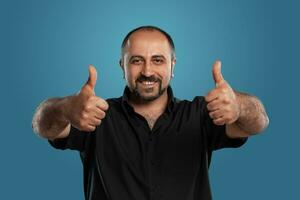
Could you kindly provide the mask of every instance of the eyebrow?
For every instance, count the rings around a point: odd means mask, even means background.
[[[137,59],[135,58],[141,59],[145,59],[141,56],[137,55],[133,55],[129,58],[130,62],[132,59]]]
[[[161,55],[153,55],[152,58],[161,58],[166,59],[165,56]]]
[[[131,57],[130,55],[129,61],[132,61],[134,59],[140,59],[144,60],[144,57],[139,55],[132,55]],[[159,55],[155,55],[151,56],[151,59],[155,59],[160,58],[165,60],[166,59],[164,55],[158,54]]]
[[[151,58],[165,58],[165,56],[160,54],[156,55],[151,56]],[[130,59],[135,58],[139,58],[143,59],[144,57],[140,55],[134,55],[130,56]]]

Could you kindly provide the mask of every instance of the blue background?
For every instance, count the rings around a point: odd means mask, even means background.
[[[211,71],[212,64],[217,58],[223,61],[223,75],[234,89],[257,95],[264,103],[270,118],[270,126],[263,134],[253,137],[241,149],[226,149],[215,152],[210,171],[214,200],[293,199],[299,198],[299,170],[300,166],[298,145],[300,137],[297,127],[299,120],[299,48],[300,44],[299,7],[298,1],[226,0],[194,1],[190,0],[180,1],[109,1],[51,0],[1,1],[0,7],[1,33],[0,41],[1,71],[0,75],[1,99],[1,130],[0,199],[83,199],[82,166],[77,152],[53,150],[46,141],[36,136],[31,129],[31,121],[35,109],[42,100],[52,97],[71,95],[79,90],[88,77],[88,64],[94,64],[98,70],[98,80],[95,94],[104,98],[119,97],[123,93],[124,82],[118,63],[121,42],[126,33],[137,26],[151,24],[163,28],[173,36],[177,50],[177,64],[175,70],[175,77],[172,83],[176,96],[183,99],[191,99],[197,95],[204,95],[214,87]]]

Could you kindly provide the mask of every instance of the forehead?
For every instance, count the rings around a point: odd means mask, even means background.
[[[144,56],[151,55],[155,54],[170,55],[171,51],[171,49],[170,45],[166,36],[160,32],[155,30],[139,30],[141,31],[134,32],[129,38],[126,44],[125,50],[125,54],[128,53],[132,55],[140,55]]]

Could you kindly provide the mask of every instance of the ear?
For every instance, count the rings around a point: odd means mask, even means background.
[[[123,79],[125,79],[124,65],[123,59],[121,57],[119,61],[119,66],[121,67],[123,74]]]
[[[123,69],[122,70],[124,69],[123,64],[123,60],[124,59],[120,58],[119,62],[119,66]]]
[[[176,62],[176,58],[174,57],[171,62],[171,76],[174,77],[174,70]]]

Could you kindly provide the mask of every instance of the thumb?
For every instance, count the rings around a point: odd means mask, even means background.
[[[95,84],[96,86],[97,76],[97,72],[96,68],[92,65],[89,65],[89,77],[85,85],[89,86],[94,92]]]
[[[213,68],[212,72],[213,76],[216,86],[217,88],[218,86],[219,85],[224,82],[224,79],[221,72],[221,61],[216,61],[213,66]]]

